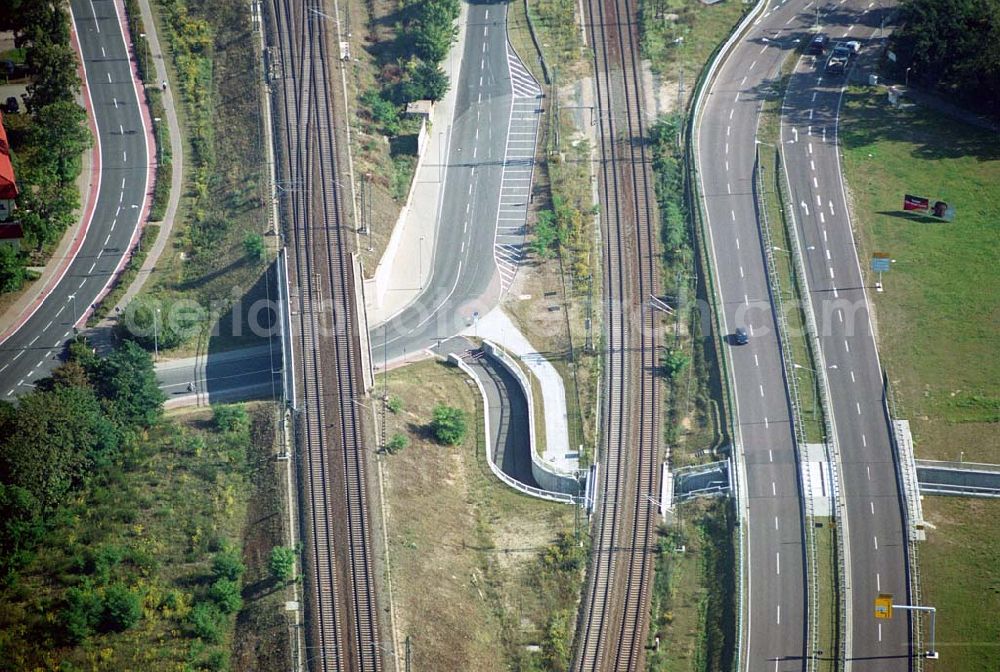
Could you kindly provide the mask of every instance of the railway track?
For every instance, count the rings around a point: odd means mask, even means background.
[[[353,299],[352,247],[337,181],[338,144],[335,135],[335,106],[330,90],[329,16],[321,0],[269,0],[270,71],[275,76],[280,165],[283,188],[293,290],[293,332],[301,365],[302,404],[296,428],[299,449],[306,550],[308,666],[324,672],[345,670],[378,671],[382,666],[371,552],[363,433],[356,399],[365,394],[360,365],[360,345]]]
[[[655,312],[648,307],[650,297],[658,294],[657,220],[653,195],[652,167],[647,152],[641,106],[636,3],[611,0],[589,0],[586,9],[597,83],[601,151],[600,192],[603,229],[606,337],[603,422],[603,433],[599,458],[604,476],[599,484],[592,558],[578,631],[573,670],[642,670],[647,636],[652,542],[656,515],[652,499],[658,494],[659,424],[659,384],[655,378],[657,337]]]

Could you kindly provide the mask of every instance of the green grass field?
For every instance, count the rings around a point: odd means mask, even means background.
[[[998,298],[1000,294],[1000,238],[997,227],[1000,216],[1000,137],[919,108],[891,111],[883,97],[867,89],[853,89],[846,95],[840,133],[844,151],[844,166],[853,199],[861,260],[880,250],[890,253],[896,261],[884,279],[886,292],[875,296],[881,357],[895,388],[901,415],[912,421],[918,457],[956,460],[964,450],[966,460],[1000,462],[1000,444],[997,423],[1000,418],[1000,368],[995,350],[998,339]],[[904,193],[944,199],[955,206],[957,214],[953,223],[911,218],[901,212]]]
[[[885,293],[874,295],[880,356],[892,382],[901,416],[912,420],[917,457],[976,461],[1000,463],[997,343],[1000,251],[997,224],[1000,219],[1000,138],[921,108],[889,109],[884,95],[867,88],[853,88],[845,94],[841,133],[844,169],[853,202],[857,244],[863,264],[876,251],[889,252],[896,261],[884,279]],[[1000,670],[1000,589],[996,569],[1000,564],[999,503],[967,499],[925,498],[924,515],[934,526],[920,550],[925,603],[937,606],[940,660],[926,668],[935,671]],[[904,193],[946,200],[957,209],[954,223],[908,217],[901,212]]]

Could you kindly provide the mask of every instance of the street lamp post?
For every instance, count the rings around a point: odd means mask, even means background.
[[[156,135],[156,157],[157,165],[161,164],[162,150],[161,151],[162,144],[161,131],[160,127],[162,121],[160,117],[154,117],[153,120],[155,125]]]
[[[154,314],[153,326],[154,332],[154,361],[158,361],[158,322],[160,313],[160,309],[156,307]]]
[[[804,369],[812,372],[818,378],[814,381],[813,398],[813,402],[812,417],[815,419],[817,415],[817,402],[819,381],[818,380],[819,372],[812,368],[797,363],[793,363],[793,368],[798,369]],[[826,368],[835,370],[839,367],[835,364]]]
[[[76,329],[77,322],[78,320],[78,316],[76,300],[76,293],[69,295],[69,297],[72,301],[73,307],[73,324],[74,332]]]
[[[424,238],[422,235],[419,240],[418,255],[418,269],[420,284],[420,290],[422,291],[424,288],[424,282],[422,270],[422,254],[424,243]]]

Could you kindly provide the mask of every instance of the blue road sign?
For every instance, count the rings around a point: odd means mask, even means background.
[[[887,257],[873,257],[871,261],[871,267],[873,272],[889,272],[891,264],[891,260]]]

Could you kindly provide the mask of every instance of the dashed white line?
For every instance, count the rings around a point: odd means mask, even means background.
[[[739,269],[741,278],[744,278],[744,271],[742,266],[740,266]]]
[[[776,623],[780,625],[780,605],[777,605],[776,619]]]
[[[878,591],[881,591],[880,580],[880,573],[876,572],[876,587]]]
[[[831,254],[829,249],[827,248],[825,251],[825,255],[827,260],[831,260],[832,259]],[[841,312],[838,308],[838,314]]]
[[[764,397],[764,392],[762,384],[760,384],[759,387],[760,396],[763,397]]]
[[[735,212],[734,210],[731,210],[731,217],[732,221],[736,221]]]
[[[112,79],[111,74],[109,71],[107,74],[107,79],[109,83],[112,83]]]
[[[814,188],[818,188],[818,180],[816,176],[813,176],[813,180]],[[819,202],[820,197],[817,195],[816,197]]]
[[[811,170],[815,171],[815,165],[813,160],[810,160],[810,164]]]
[[[874,546],[875,550],[878,550],[878,541],[877,536],[875,536],[873,535]]]
[[[47,330],[48,330],[52,323],[52,320],[50,320],[43,328],[43,332]]]
[[[861,415],[862,411],[861,412],[860,402],[856,402],[856,406],[857,414],[860,415]]]
[[[775,516],[774,519],[774,524],[775,530],[778,530],[779,528],[778,516]],[[769,453],[771,452],[769,449]]]
[[[775,496],[776,496],[776,483],[772,481],[772,495]]]
[[[850,353],[850,349],[849,342],[845,339],[844,343],[846,352]]]
[[[852,382],[852,383],[856,382],[855,375],[854,370],[850,371],[850,375]]]
[[[780,552],[776,552],[776,574],[780,576]]]
[[[819,211],[819,216],[821,223],[825,223],[825,217],[824,213],[820,210]]]
[[[759,361],[757,353],[754,353],[754,355],[755,365],[759,367]]]
[[[875,515],[874,506],[874,502],[872,501],[870,501],[870,507],[871,515],[873,516]]]
[[[862,443],[864,447],[867,447],[866,435],[862,434]],[[870,479],[870,471],[869,473],[869,481]]]

